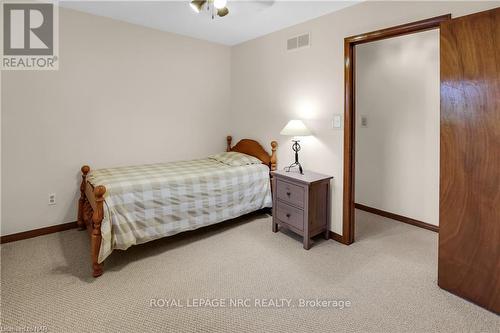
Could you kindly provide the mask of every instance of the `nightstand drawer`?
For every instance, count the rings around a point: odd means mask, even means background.
[[[304,207],[304,189],[303,187],[279,180],[277,180],[277,195],[278,199],[279,199],[296,206],[302,208]]]
[[[303,232],[304,211],[286,204],[282,202],[278,202],[276,209],[277,215],[277,219],[298,229]]]

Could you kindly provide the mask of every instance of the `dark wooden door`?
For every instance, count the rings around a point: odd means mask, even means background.
[[[441,147],[440,178],[440,213],[438,283],[440,287],[495,312],[500,313],[500,43],[500,8],[442,22],[440,43],[441,49]]]

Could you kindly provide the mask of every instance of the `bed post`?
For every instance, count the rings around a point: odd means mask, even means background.
[[[227,136],[226,141],[227,139],[227,146],[226,151],[229,152],[231,151],[231,148],[232,136]]]
[[[80,187],[80,196],[78,204],[78,211],[77,224],[79,228],[79,230],[83,230],[86,229],[86,225],[84,219],[84,213],[86,198],[85,192],[86,182],[86,177],[90,170],[90,166],[85,165],[81,167],[82,177],[82,181]]]
[[[100,185],[94,188],[94,192],[96,204],[96,208],[93,213],[92,218],[91,250],[93,274],[94,277],[97,277],[103,274],[103,264],[98,262],[100,247],[102,238],[101,231],[101,223],[103,219],[104,215],[103,203],[104,201],[104,195],[106,191],[106,187]]]
[[[278,170],[277,169],[277,159],[276,152],[278,144],[276,141],[272,141],[271,144],[272,152],[270,158],[270,176],[271,192],[274,196],[274,183],[273,179],[274,177],[272,173],[272,171]],[[272,215],[272,208],[270,214]]]
[[[277,170],[277,158],[276,151],[278,144],[275,140],[271,142],[272,152],[270,160],[270,167],[271,171],[273,171]]]

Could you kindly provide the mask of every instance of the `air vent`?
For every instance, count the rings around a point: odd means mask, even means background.
[[[300,48],[306,47],[310,45],[310,34],[308,33],[309,34],[305,34],[291,38],[287,40],[287,49],[288,51]]]
[[[309,34],[305,34],[298,37],[298,48],[305,47],[305,46],[309,46]]]
[[[292,50],[297,48],[298,46],[298,39],[297,37],[293,37],[295,38],[288,39],[287,44],[287,50]]]

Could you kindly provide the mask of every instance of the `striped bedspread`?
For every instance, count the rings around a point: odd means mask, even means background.
[[[130,246],[227,220],[266,207],[271,207],[272,203],[268,167],[262,164],[256,164],[241,166],[231,166],[212,159],[202,159],[189,161],[95,170],[88,175],[87,179],[93,186],[102,185],[106,186],[104,217],[101,227],[102,239],[98,262],[103,261],[115,249],[126,249]]]

